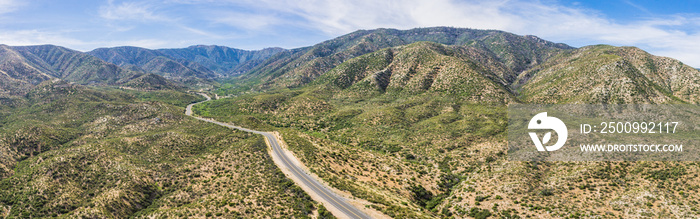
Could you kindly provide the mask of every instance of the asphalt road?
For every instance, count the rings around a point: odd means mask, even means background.
[[[196,119],[212,123],[226,127],[263,135],[269,143],[272,149],[273,154],[280,158],[281,162],[276,164],[282,168],[287,168],[301,182],[296,182],[303,184],[319,197],[326,201],[323,203],[328,203],[343,213],[349,218],[372,218],[351,204],[344,198],[335,193],[307,173],[299,166],[292,162],[292,158],[288,157],[286,153],[284,153],[276,137],[271,133],[253,130],[231,125],[208,119],[196,117],[192,116],[192,106],[196,104],[187,105],[186,111],[186,115],[191,116]],[[212,99],[204,94],[200,94],[207,98],[207,102]]]

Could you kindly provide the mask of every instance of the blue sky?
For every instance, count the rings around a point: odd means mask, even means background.
[[[562,42],[577,47],[593,44],[609,44],[619,46],[637,46],[654,54],[673,57],[695,67],[700,67],[700,1],[668,1],[630,0],[591,1],[519,0],[485,1],[453,0],[383,0],[355,0],[351,1],[327,0],[126,0],[57,1],[53,0],[0,0],[0,44],[19,45],[53,44],[87,52],[96,48],[130,45],[151,48],[176,48],[199,44],[220,45],[244,49],[259,49],[267,47],[293,48],[307,46],[360,29],[389,28],[408,29],[417,27],[446,26],[504,30],[522,35],[530,34],[555,42]]]

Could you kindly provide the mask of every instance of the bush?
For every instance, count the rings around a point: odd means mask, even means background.
[[[473,217],[477,219],[484,219],[489,217],[492,215],[490,211],[487,209],[482,209],[474,207],[470,209],[468,216]]]
[[[490,195],[488,196],[476,196],[475,199],[476,202],[481,202],[489,198],[490,196]]]
[[[550,189],[544,189],[540,191],[540,195],[543,196],[551,196],[553,195],[553,191]]]
[[[442,174],[440,177],[440,181],[438,184],[438,186],[443,193],[449,193],[454,186],[458,184],[459,184],[460,180],[461,180],[458,175],[454,174]]]
[[[410,160],[414,160],[416,158],[413,154],[407,153],[403,156],[405,156],[405,159]]]
[[[317,217],[320,219],[328,219],[337,218],[333,216],[331,212],[326,209],[323,205],[319,204],[318,208],[318,212],[319,216]]]
[[[425,207],[426,206],[428,201],[429,201],[433,198],[433,194],[422,186],[423,185],[415,185],[411,186],[410,190],[412,193],[413,200],[421,206]]]

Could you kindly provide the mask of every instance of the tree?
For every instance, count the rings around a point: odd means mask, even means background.
[[[428,201],[429,201],[433,198],[433,194],[422,186],[423,185],[412,185],[410,189],[411,192],[413,193],[412,196],[416,203],[417,203],[421,206],[425,207]]]

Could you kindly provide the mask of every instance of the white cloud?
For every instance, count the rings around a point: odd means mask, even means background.
[[[5,30],[0,32],[0,41],[4,44],[21,46],[19,45],[32,45],[51,44],[65,46],[71,46],[80,45],[84,43],[79,40],[69,37],[63,36],[63,34],[55,32],[51,32],[36,30],[23,30],[11,31]]]
[[[207,18],[212,22],[218,24],[224,24],[230,26],[252,31],[262,31],[275,25],[279,25],[285,22],[276,16],[264,14],[243,13],[235,12],[217,12],[212,14],[210,18]]]
[[[246,4],[246,7],[255,8],[261,11],[270,11],[288,16],[292,15],[302,18],[306,24],[300,26],[315,28],[330,35],[340,35],[359,29],[372,29],[381,27],[406,29],[418,27],[441,26],[467,27],[481,29],[497,29],[520,34],[530,34],[557,42],[568,42],[578,46],[586,44],[606,44],[632,46],[638,46],[655,54],[671,56],[693,66],[700,67],[700,43],[700,33],[688,31],[700,29],[700,15],[688,15],[654,18],[631,23],[621,23],[607,18],[596,11],[580,8],[567,7],[554,3],[522,0],[479,1],[436,0],[432,1],[414,0],[392,0],[386,1],[364,0],[347,1],[339,0],[267,0],[251,1],[235,1],[235,4]],[[280,22],[273,18],[265,17],[260,25],[250,24],[251,29],[267,26],[274,26],[274,22]],[[233,26],[242,26],[234,22]]]
[[[15,0],[0,0],[0,14],[3,14],[8,13],[14,11],[21,6],[21,3]]]
[[[52,44],[82,51],[88,51],[100,47],[110,47],[127,45],[148,48],[161,48],[171,46],[172,42],[163,40],[153,39],[125,40],[100,40],[86,41],[77,39],[71,36],[70,32],[63,31],[59,32],[36,30],[21,30],[17,31],[0,31],[0,43],[15,46],[35,45]]]
[[[184,25],[179,25],[178,27],[188,32],[188,33],[192,33],[197,35],[206,37],[212,39],[221,39],[225,38],[224,36],[208,31],[196,28],[189,27]],[[192,42],[195,44],[200,44],[203,42]]]
[[[155,10],[154,6],[146,2],[123,2],[120,4],[116,4],[111,0],[109,0],[107,5],[101,7],[99,11],[100,17],[110,20],[122,20],[143,21],[141,22],[150,21],[166,21],[171,20],[166,17],[162,15],[158,15],[154,12]]]

